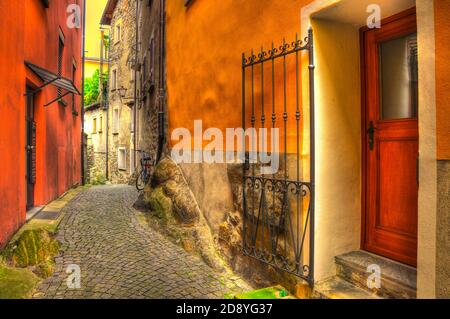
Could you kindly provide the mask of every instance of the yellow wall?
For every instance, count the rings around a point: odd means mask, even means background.
[[[92,77],[96,70],[100,69],[100,63],[98,62],[90,61],[86,61],[85,64],[85,78],[89,78]],[[104,67],[106,71],[107,66],[106,63],[104,66]]]
[[[101,39],[100,26],[100,20],[107,2],[107,0],[86,0],[86,44],[85,42],[86,59],[90,58],[99,59],[101,54],[100,53],[100,43]],[[85,65],[85,78],[90,78],[94,73],[97,69],[100,69],[100,62],[86,60]],[[107,69],[107,65],[105,62],[104,67],[104,73]]]
[[[100,20],[107,2],[107,0],[87,0],[86,3],[86,49],[85,47],[87,57],[93,57],[100,58],[100,42],[101,38],[100,31]]]

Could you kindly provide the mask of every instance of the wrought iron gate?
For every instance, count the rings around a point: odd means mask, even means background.
[[[314,73],[313,32],[311,28],[303,41],[297,38],[293,43],[287,43],[284,39],[281,47],[273,47],[268,51],[252,52],[248,58],[243,53],[242,68],[242,114],[243,128],[277,128],[284,134],[280,143],[284,150],[279,152],[280,162],[280,171],[271,175],[264,175],[256,170],[262,165],[247,153],[243,174],[243,253],[283,271],[293,274],[306,280],[312,285],[314,281],[314,213],[315,146],[314,135]],[[304,50],[309,56],[309,90],[310,128],[309,181],[303,181],[301,164],[302,152],[302,119],[300,97],[300,57]],[[292,68],[288,68],[288,59],[295,61]],[[277,71],[277,65],[281,65],[281,71]],[[270,85],[269,93],[264,89]],[[290,96],[288,91],[295,91]],[[288,112],[295,109],[295,114]],[[265,124],[271,120],[271,125]],[[268,72],[271,76],[265,77]],[[250,117],[245,113],[251,113]]]

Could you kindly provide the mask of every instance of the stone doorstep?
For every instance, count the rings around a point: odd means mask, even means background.
[[[367,282],[368,274],[367,269],[369,265],[378,265],[381,270],[381,288],[373,291],[378,295],[385,298],[396,298],[400,299],[407,298],[416,298],[416,269],[414,268],[386,258],[363,251],[355,251],[335,257],[337,272],[337,276],[359,287],[368,291]]]
[[[357,300],[366,299],[382,299],[375,294],[354,285],[343,279],[336,276],[316,284],[312,296],[313,299],[353,299]]]
[[[43,220],[52,221],[56,220],[61,216],[63,208],[78,194],[83,190],[78,186],[73,188],[72,188],[65,192],[58,198],[44,206],[37,207],[27,212],[27,222],[34,220]]]
[[[36,206],[38,207],[34,207],[26,212],[26,220],[27,222],[32,219],[43,210],[45,206]]]

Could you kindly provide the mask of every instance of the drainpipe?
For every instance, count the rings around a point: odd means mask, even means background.
[[[104,54],[104,31],[101,27],[100,30],[101,37],[100,44],[100,56],[99,85],[100,105],[100,107],[103,111],[104,105],[105,107],[104,101],[104,97],[103,74]]]
[[[110,87],[110,80],[109,82],[110,77],[111,61],[110,57],[111,45],[111,33],[109,30],[109,40],[107,57],[108,69],[107,77],[106,102],[106,156],[105,160],[106,168],[106,179],[109,180],[109,107],[110,101],[109,97]]]
[[[161,160],[164,148],[165,140],[165,64],[164,66],[165,60],[165,0],[160,0],[160,28],[161,32],[160,41],[160,51],[159,74],[159,101],[158,124],[158,148],[156,161],[158,162]]]
[[[81,104],[81,181],[84,186],[86,182],[85,179],[85,154],[84,149],[85,145],[84,140],[85,133],[84,126],[84,113],[85,105],[84,100],[85,88],[84,90],[85,82],[85,43],[86,21],[86,0],[83,0],[83,10],[82,43],[82,86],[81,91],[82,89]]]

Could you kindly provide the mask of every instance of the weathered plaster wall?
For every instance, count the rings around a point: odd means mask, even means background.
[[[233,200],[230,184],[227,172],[227,164],[181,164],[180,166],[201,210],[213,233],[217,234],[221,223],[225,220],[227,213],[234,211]]]
[[[450,298],[450,183],[450,144],[450,65],[448,58],[450,55],[450,47],[447,40],[450,39],[450,2],[443,0],[435,0],[435,26],[436,60],[436,108],[437,152],[438,163],[437,178],[437,227],[436,231],[437,235],[436,276],[436,297],[441,298]]]
[[[437,254],[436,265],[436,298],[450,298],[450,161],[438,161],[438,193],[437,224]]]

